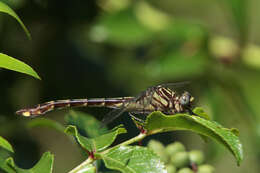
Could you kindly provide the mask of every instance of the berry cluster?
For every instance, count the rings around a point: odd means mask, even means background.
[[[170,144],[165,147],[163,144],[158,141],[154,140],[150,140],[148,144],[148,148],[149,148],[155,152],[161,159],[165,164],[168,173],[212,173],[214,172],[214,168],[210,165],[206,164],[203,164],[204,160],[204,156],[202,152],[198,150],[196,150],[186,151],[184,146],[183,144],[179,142],[175,142]]]

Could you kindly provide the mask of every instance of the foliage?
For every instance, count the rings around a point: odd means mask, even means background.
[[[10,157],[5,160],[4,158],[0,157],[0,170],[2,170],[8,173],[28,173],[26,172],[35,173],[50,173],[52,172],[53,162],[54,157],[52,153],[47,152],[45,153],[44,153],[42,157],[39,161],[33,168],[29,169],[22,169],[15,165],[13,158]],[[8,141],[1,137],[0,138],[0,147],[2,147],[7,150],[13,153],[15,153],[14,152],[11,145],[10,145]]]
[[[226,126],[234,126],[240,129],[240,137],[248,157],[242,166],[232,172],[258,172],[259,165],[255,164],[259,162],[260,120],[259,98],[260,52],[258,33],[258,2],[254,0],[249,4],[257,4],[250,6],[246,0],[216,1],[196,1],[192,0],[178,1],[146,1],[112,0],[86,1],[79,3],[71,1],[34,1],[20,0],[16,1],[0,0],[0,11],[13,17],[20,23],[29,39],[30,34],[16,14],[6,4],[12,6],[30,27],[36,38],[28,44],[17,42],[23,38],[12,24],[2,22],[9,17],[0,18],[1,50],[17,57],[32,57],[30,64],[38,64],[45,77],[45,82],[37,83],[31,79],[25,78],[21,79],[1,71],[5,77],[1,83],[1,100],[5,100],[0,105],[1,116],[0,121],[1,125],[0,134],[6,138],[19,138],[17,131],[24,132],[23,126],[19,126],[25,121],[13,115],[14,109],[36,103],[41,100],[68,97],[79,97],[83,95],[94,97],[115,95],[124,96],[133,95],[146,87],[161,83],[189,80],[192,84],[186,87],[196,96],[197,105],[202,105],[212,120],[206,118],[204,112],[200,112],[201,117],[193,117],[182,115],[168,117],[158,112],[154,112],[148,119],[149,123],[144,126],[151,130],[149,134],[175,130],[186,130],[195,132],[200,135],[204,135],[216,141],[227,148],[235,157],[239,165],[243,156],[237,130],[224,128],[214,121],[220,122]],[[94,158],[90,157],[80,169],[96,172],[95,161],[104,159],[107,155],[101,153],[111,149],[118,151],[111,143],[119,140],[124,137],[125,129],[120,126],[110,131],[106,129],[98,130],[97,120],[92,121],[93,116],[86,116],[80,112],[73,112],[74,116],[68,116],[64,119],[70,126],[65,127],[57,122],[47,119],[36,119],[29,121],[27,127],[48,127],[62,132],[66,129],[66,134],[73,135],[79,144],[85,149],[89,149],[88,154],[96,153]],[[40,78],[31,67],[5,54],[0,53],[0,67],[28,74],[36,78]],[[234,169],[226,160],[226,153],[216,145],[209,145],[209,162],[214,162],[214,166],[223,170]],[[26,130],[22,137],[26,139],[36,138],[35,141],[48,136],[48,133],[36,131],[34,136]],[[18,168],[10,158],[7,163],[4,157],[0,159],[2,169],[10,171]],[[12,151],[12,146],[1,138],[0,146],[6,150]],[[142,148],[134,147],[125,144],[122,150],[132,151],[137,150],[147,152]],[[106,138],[106,135],[114,137],[109,141],[95,145],[99,137]],[[49,141],[56,141],[58,146],[66,151],[66,147],[54,137],[49,137]],[[188,141],[190,136],[182,135],[181,139]],[[115,169],[113,164],[105,162],[107,167]],[[72,163],[68,162],[59,166],[57,170]],[[157,120],[165,123],[161,127]],[[37,150],[29,153],[37,155]],[[22,150],[15,153],[27,153]],[[132,162],[123,160],[123,164]],[[133,135],[130,130],[127,136]],[[142,135],[135,140],[139,141]],[[5,29],[2,24],[7,24]],[[190,141],[184,144],[190,145]],[[153,158],[152,153],[149,157]]]
[[[0,1],[0,11],[1,13],[5,13],[15,18],[19,23],[22,27],[26,34],[29,39],[31,39],[31,36],[29,32],[21,20],[18,16],[9,6],[4,3]]]
[[[0,147],[1,147],[11,152],[15,152],[14,151],[12,147],[9,142],[2,137],[0,135]]]
[[[30,75],[38,79],[40,79],[40,78],[36,72],[29,66],[23,62],[20,61],[16,59],[2,53],[0,53],[0,59],[1,57],[0,66],[1,68],[5,68],[11,70],[23,73]]]
[[[83,123],[85,127],[94,122],[99,127],[102,125],[97,121],[87,121],[94,118],[89,115],[79,112],[72,112],[66,116],[68,124],[75,124],[73,125],[68,125],[64,131],[67,134],[74,136],[77,143],[88,153],[88,159],[71,171],[71,173],[76,172],[81,172],[87,169],[89,173],[98,167],[94,169],[93,162],[102,158],[107,168],[120,171],[125,173],[132,172],[140,173],[151,172],[166,172],[166,168],[164,163],[168,163],[167,159],[163,159],[159,157],[146,147],[136,146],[128,146],[131,144],[140,141],[147,136],[158,133],[161,133],[166,131],[185,130],[189,130],[202,135],[212,138],[228,148],[236,158],[239,165],[243,157],[242,152],[242,147],[238,138],[231,130],[224,128],[219,124],[209,120],[192,115],[179,114],[168,116],[166,116],[159,112],[154,112],[147,117],[144,127],[145,131],[140,133],[139,135],[114,146],[110,146],[120,134],[126,133],[126,130],[121,126],[116,127],[110,131],[102,135],[91,138],[81,135],[78,131],[75,122],[79,122],[79,128],[80,130]],[[12,159],[7,159],[5,163],[3,163],[1,168],[5,170],[6,165],[11,166],[16,172],[24,172],[28,171],[35,172],[40,171],[44,167],[47,169],[43,172],[51,172],[53,161],[53,156],[49,153],[45,153],[42,157],[38,164],[29,170],[23,170],[15,165]],[[29,122],[29,127],[44,126],[53,128],[59,131],[64,128],[56,122],[54,121],[43,119],[36,119]],[[183,157],[177,154],[176,158],[172,159],[176,167],[182,167],[182,161],[176,161]],[[194,109],[196,114],[205,116],[203,110],[199,108]],[[11,145],[2,138],[2,146],[9,149]],[[97,132],[87,130],[82,132],[91,136]],[[168,147],[168,151],[173,152],[174,149]],[[182,147],[174,147],[179,150],[183,150]],[[160,149],[154,152],[162,152]],[[196,162],[196,156],[194,162]],[[173,153],[178,153],[177,151]]]
[[[36,72],[29,66],[23,62],[9,56],[5,54],[1,53],[0,54],[0,68],[4,68],[15,71],[27,74],[32,76],[38,79],[40,79],[40,78]],[[24,30],[27,35],[28,38],[31,39],[31,36],[29,32],[23,23],[17,15],[9,6],[4,3],[0,1],[0,12],[5,13],[15,18],[20,24]]]

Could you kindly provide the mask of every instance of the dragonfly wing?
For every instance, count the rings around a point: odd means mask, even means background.
[[[103,124],[101,125],[106,125],[108,124],[117,118],[125,112],[127,111],[128,107],[125,105],[132,104],[130,103],[135,102],[136,98],[132,98],[134,99],[131,99],[127,101],[124,102],[121,107],[115,109],[111,111],[103,118],[101,122]]]
[[[102,125],[106,125],[108,124],[117,118],[121,115],[127,110],[125,109],[115,109],[111,111],[102,119],[102,122],[101,120]]]
[[[168,83],[160,84],[155,87],[165,87],[173,89],[185,87],[184,86],[190,85],[192,83],[189,81],[182,81],[184,82],[180,82]]]
[[[137,95],[137,96],[132,98],[132,99],[125,101],[123,105],[120,107],[111,111],[103,118],[102,123],[104,125],[108,124],[117,118],[125,112],[129,110],[128,109],[127,105],[131,105],[136,103],[140,104],[145,107],[147,103],[148,102],[144,100],[147,99],[151,102],[152,100],[152,96],[154,91],[153,87],[151,87],[146,90]],[[130,111],[137,112],[139,111],[132,110]],[[148,104],[150,104],[149,102]]]

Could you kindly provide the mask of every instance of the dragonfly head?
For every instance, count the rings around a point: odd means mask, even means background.
[[[184,106],[190,106],[191,102],[192,103],[194,99],[195,98],[191,96],[189,92],[185,91],[181,96],[179,100],[181,105]]]

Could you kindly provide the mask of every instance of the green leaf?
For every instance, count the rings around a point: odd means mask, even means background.
[[[19,22],[26,34],[29,39],[31,40],[31,36],[29,32],[23,23],[18,16],[9,6],[4,3],[0,1],[0,12],[6,13],[7,14],[13,17]]]
[[[112,130],[108,133],[95,138],[88,138],[81,135],[79,133],[76,127],[71,125],[65,129],[65,133],[72,135],[76,137],[76,139],[81,146],[83,148],[90,152],[91,151],[95,151],[97,152],[103,150],[111,145],[119,134],[126,133],[126,130],[120,126],[117,127]]]
[[[208,120],[210,120],[209,115],[208,117],[207,113],[205,113],[203,109],[201,107],[197,107],[193,109],[194,114],[196,112],[199,116]]]
[[[88,164],[84,166],[79,169],[78,168],[75,172],[74,170],[73,173],[97,173],[96,168],[96,167],[91,164]]]
[[[158,156],[149,149],[145,147],[135,146],[120,146],[110,150],[109,151],[109,152],[104,154],[100,154],[100,155],[104,162],[107,168],[118,170],[124,173],[165,173],[167,172],[165,168],[163,163]]]
[[[96,167],[95,167],[92,165],[87,165],[77,173],[84,173],[82,172],[87,173],[96,173],[97,171],[96,172]]]
[[[3,68],[19,72],[27,74],[32,76],[38,79],[40,79],[40,78],[36,72],[29,66],[23,62],[7,55],[2,53],[0,53],[0,68]]]
[[[65,129],[65,127],[59,123],[53,120],[42,118],[36,118],[38,119],[34,119],[28,122],[27,125],[28,128],[41,127],[46,127],[51,128],[63,133]]]
[[[226,147],[235,157],[239,166],[243,158],[243,154],[242,145],[237,136],[230,129],[224,128],[219,124],[213,121],[207,120],[198,116],[183,114],[179,114],[167,116],[158,111],[150,114],[148,117],[144,128],[148,130],[147,134],[152,134],[160,132],[179,130],[188,130],[208,137],[218,142]],[[193,112],[199,115],[199,112],[196,112],[196,108]]]
[[[4,159],[0,157],[0,173],[1,171],[2,170],[8,173],[17,173],[8,165],[7,164],[5,160],[6,159]]]
[[[0,135],[0,147],[1,147],[11,152],[15,152],[14,151],[10,143],[2,137]]]
[[[91,137],[91,138],[99,136],[104,133],[107,132],[107,128],[101,128],[101,123],[94,117],[89,114],[77,111],[70,111],[65,117],[65,122],[66,120],[67,124],[76,126],[79,131],[84,135]]]
[[[13,158],[9,158],[6,160],[7,164],[11,167],[18,173],[51,173],[53,168],[53,165],[54,155],[49,152],[45,152],[47,153],[44,153],[40,160],[38,162],[33,168],[29,169],[23,169],[18,167],[14,162]]]
[[[144,43],[150,39],[153,38],[154,33],[148,28],[142,25],[137,19],[133,11],[133,9],[127,9],[118,12],[101,16],[98,23],[93,27],[90,33],[90,37],[91,37],[93,41],[105,41],[109,42],[118,46],[127,46],[127,47],[131,46],[140,45]]]

